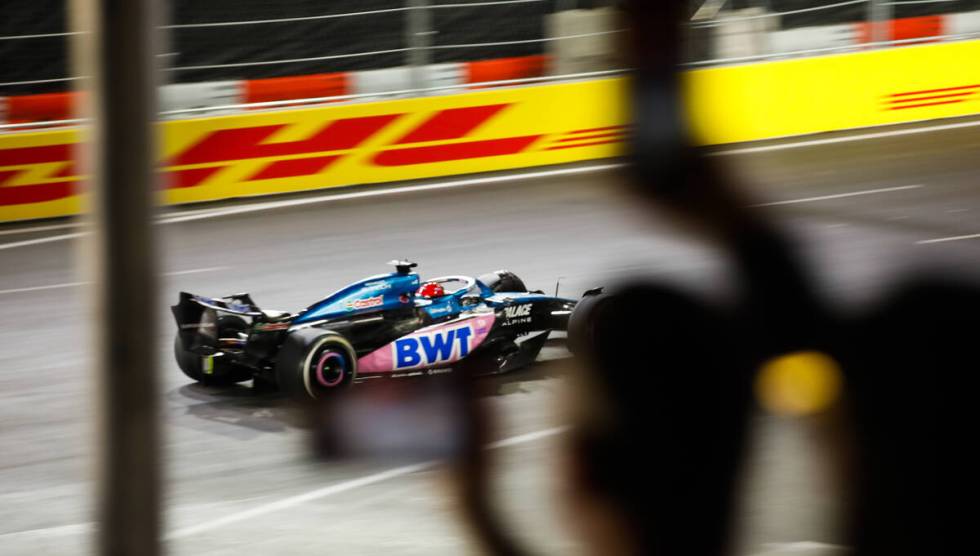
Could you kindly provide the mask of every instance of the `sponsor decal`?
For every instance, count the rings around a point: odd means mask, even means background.
[[[467,356],[472,348],[471,344],[474,334],[474,329],[469,323],[459,327],[435,329],[429,332],[408,336],[394,341],[395,369],[408,369],[442,364],[459,360]]]
[[[886,110],[900,110],[961,103],[977,99],[980,95],[980,84],[969,85],[892,93],[886,97]]]
[[[529,304],[524,304],[505,307],[503,310],[505,319],[503,326],[511,326],[519,324],[531,323],[531,315],[532,304],[528,303]]]
[[[169,189],[201,187],[224,170],[251,160],[264,160],[240,180],[246,182],[313,176],[328,171],[340,160],[351,155],[366,142],[404,117],[404,112],[327,120],[305,138],[289,141],[276,141],[274,137],[291,132],[295,122],[211,130],[199,139],[161,163]],[[527,150],[543,134],[537,134],[486,140],[465,140],[479,127],[498,116],[514,103],[502,103],[437,110],[393,143],[375,148],[371,162],[380,167],[405,166],[516,154]],[[77,194],[75,183],[83,178],[74,164],[72,151],[76,138],[67,138],[70,142],[57,144],[0,149],[0,206],[39,203],[65,198]],[[454,141],[446,144],[431,145],[436,141]]]
[[[435,325],[422,329],[398,339],[360,358],[358,362],[359,371],[367,374],[417,370],[435,367],[444,367],[467,356],[485,340],[493,327],[496,317],[493,313],[489,313]]]
[[[523,304],[521,305],[510,306],[504,308],[505,316],[508,318],[512,318],[525,317],[529,316],[531,311],[532,305],[530,304]]]
[[[329,105],[277,111],[247,111],[239,114],[166,121],[159,125],[161,147],[158,162],[163,203],[170,205],[238,197],[322,189],[355,183],[370,184],[509,169],[577,161],[616,155],[615,148],[574,148],[548,151],[548,146],[574,129],[577,142],[603,141],[596,130],[623,123],[626,114],[613,103],[609,110],[585,111],[575,108],[609,98],[620,88],[615,79],[520,89],[464,92],[459,94],[350,105]],[[78,214],[86,207],[86,169],[74,162],[74,151],[85,134],[77,128],[0,134],[0,222]],[[546,112],[546,121],[534,117]]]
[[[373,282],[365,283],[363,287],[367,290],[380,291],[391,289],[391,284],[385,281],[375,281]]]
[[[559,150],[609,144],[620,143],[625,140],[628,127],[624,125],[602,127],[578,130],[570,132],[561,136],[550,145],[546,150]]]
[[[442,315],[448,314],[452,312],[452,307],[448,306],[435,307],[431,307],[426,309],[429,314],[433,316]]]
[[[360,310],[382,306],[383,304],[383,295],[379,295],[373,297],[365,298],[349,301],[346,306],[348,311]]]

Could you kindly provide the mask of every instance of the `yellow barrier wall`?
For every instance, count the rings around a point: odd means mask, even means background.
[[[360,184],[386,182],[572,162],[615,156],[621,147],[627,119],[621,93],[622,79],[602,80],[379,102],[241,114],[161,123],[162,165],[166,185],[163,202],[173,204]],[[691,124],[702,144],[719,144],[980,113],[980,41],[930,45],[693,71],[688,73],[687,94]],[[75,214],[82,210],[84,196],[75,193],[81,179],[71,161],[77,130],[0,134],[0,222]]]
[[[906,47],[849,54],[695,70],[689,74],[687,95],[691,119],[701,141],[706,144],[721,144],[967,115],[980,113],[980,40]]]
[[[163,202],[173,204],[315,189],[354,184],[386,182],[555,164],[614,156],[623,136],[625,119],[618,93],[620,81],[613,79],[592,82],[478,92],[400,100],[252,113],[162,122],[162,165],[166,186]],[[47,217],[80,213],[85,197],[74,193],[80,179],[71,160],[78,134],[77,130],[0,134],[0,221]]]

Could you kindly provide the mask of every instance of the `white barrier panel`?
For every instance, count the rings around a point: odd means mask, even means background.
[[[721,59],[746,57],[767,54],[768,31],[779,26],[779,16],[761,17],[767,12],[760,8],[749,8],[729,12],[718,17],[717,26],[713,28],[713,49],[715,57]]]
[[[769,53],[777,54],[781,52],[787,52],[849,46],[858,44],[859,38],[855,26],[850,24],[841,24],[816,27],[812,27],[772,32],[769,37]]]
[[[951,35],[967,34],[980,32],[980,11],[969,12],[950,14],[944,16],[945,32]]]
[[[412,89],[412,68],[403,66],[378,70],[370,70],[354,72],[351,75],[351,94],[378,94],[408,89]],[[426,66],[422,68],[426,85],[433,87],[453,86],[465,83],[465,69],[461,63],[446,63]]]
[[[243,86],[241,81],[214,81],[209,82],[178,84],[170,84],[160,88],[160,111],[168,111],[201,108],[239,104],[244,102]]]

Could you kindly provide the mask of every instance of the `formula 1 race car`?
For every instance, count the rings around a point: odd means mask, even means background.
[[[407,261],[392,261],[396,272],[360,280],[295,313],[259,309],[247,293],[213,299],[181,292],[179,303],[172,308],[178,327],[174,351],[181,370],[193,380],[210,385],[228,385],[252,379],[277,386],[291,396],[303,399],[320,398],[362,379],[385,376],[398,377],[442,372],[465,359],[482,358],[490,372],[504,372],[532,364],[552,331],[566,330],[575,301],[528,290],[515,274],[501,270],[476,278],[457,276],[436,277],[423,283],[412,270],[417,264]]]

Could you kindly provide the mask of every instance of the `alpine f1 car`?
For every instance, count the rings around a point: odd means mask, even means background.
[[[247,293],[214,299],[182,292],[179,303],[172,308],[178,327],[174,351],[180,368],[189,378],[208,385],[228,385],[252,379],[275,385],[296,398],[320,398],[360,380],[373,377],[417,375],[445,371],[464,359],[483,358],[489,372],[505,372],[533,363],[552,330],[565,331],[576,301],[529,290],[515,274],[501,270],[476,278],[461,276],[434,277],[423,284],[410,261],[392,261],[396,272],[362,279],[295,313],[259,309]]]

